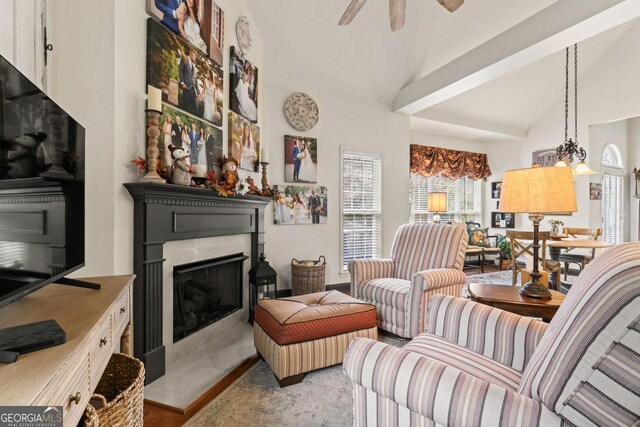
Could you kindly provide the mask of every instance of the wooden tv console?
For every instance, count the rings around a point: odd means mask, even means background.
[[[119,349],[130,355],[131,293],[134,275],[87,278],[81,279],[100,284],[102,289],[96,290],[51,284],[5,307],[0,309],[0,328],[14,326],[49,319],[55,319],[68,336],[65,344],[22,355],[12,364],[0,364],[0,406],[12,405],[63,406],[64,426],[76,426],[113,352]]]

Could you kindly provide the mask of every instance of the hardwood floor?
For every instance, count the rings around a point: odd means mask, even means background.
[[[257,355],[246,360],[239,365],[220,381],[212,387],[184,410],[166,405],[146,400],[144,404],[144,425],[152,427],[177,427],[182,425],[197,413],[234,382],[260,359]]]

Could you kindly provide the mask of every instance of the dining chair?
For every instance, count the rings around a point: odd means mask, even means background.
[[[518,272],[522,267],[517,261],[519,257],[527,255],[533,257],[533,232],[525,231],[507,231],[506,234],[510,243],[512,258],[511,257],[512,271],[512,285],[517,284],[517,276]],[[560,290],[561,276],[561,267],[558,261],[549,260],[546,258],[547,250],[547,241],[551,239],[550,232],[539,232],[539,242],[541,246],[541,251],[539,261],[541,269],[548,272],[556,272],[555,279],[556,290]]]
[[[595,248],[592,249],[590,254],[584,253],[568,253],[574,249],[570,249],[559,255],[559,261],[564,267],[564,280],[566,281],[568,276],[569,266],[571,263],[579,265],[579,272],[582,272],[588,262],[590,262],[595,256]],[[602,234],[602,229],[600,228],[591,229],[587,228],[571,228],[565,227],[564,232],[569,238],[576,239],[584,238],[586,240],[598,240]]]

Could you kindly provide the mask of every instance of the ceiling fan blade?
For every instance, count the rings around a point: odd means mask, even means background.
[[[347,25],[351,23],[351,22],[359,12],[366,2],[368,0],[351,0],[351,2],[347,8],[339,21],[338,25]]]
[[[464,0],[437,0],[442,6],[450,12],[453,12],[457,10],[464,2]]]
[[[391,28],[392,31],[396,31],[404,27],[405,23],[406,9],[406,0],[389,0],[389,16]]]

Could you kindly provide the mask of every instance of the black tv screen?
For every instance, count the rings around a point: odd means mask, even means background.
[[[85,131],[82,126],[4,58],[0,57],[0,307],[66,275],[84,265],[84,206],[85,202],[84,169],[85,154],[84,147]]]

